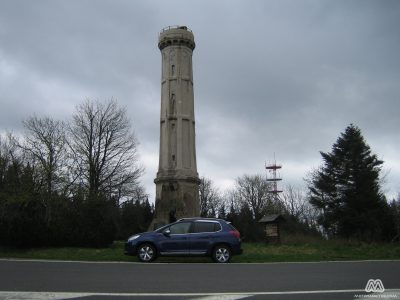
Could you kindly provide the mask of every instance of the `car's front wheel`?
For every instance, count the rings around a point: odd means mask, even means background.
[[[227,263],[230,261],[231,257],[231,251],[229,247],[225,245],[218,245],[214,248],[212,257],[215,262],[220,263]]]
[[[150,262],[156,259],[157,255],[155,247],[152,245],[147,243],[139,246],[137,253],[138,259],[142,262]]]

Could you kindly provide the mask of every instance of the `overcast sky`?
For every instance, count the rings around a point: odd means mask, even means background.
[[[32,1],[0,0],[0,131],[11,130],[19,133],[22,129],[22,120],[33,114],[50,116],[68,121],[77,105],[87,98],[103,100],[114,98],[126,108],[139,141],[140,160],[147,170],[141,181],[153,200],[155,192],[154,180],[158,166],[161,56],[157,45],[159,30],[170,25],[186,25],[194,32],[196,44],[193,57],[198,175],[211,178],[222,191],[233,185],[235,178],[244,174],[265,174],[264,164],[273,161],[275,152],[277,162],[282,165],[283,186],[290,184],[301,187],[307,173],[322,163],[319,151],[329,151],[342,131],[351,123],[359,126],[372,151],[385,161],[384,168],[388,174],[384,190],[390,199],[400,192],[400,117],[400,1],[337,1],[281,1],[179,1],[159,0],[125,1],[121,0],[61,1]]]

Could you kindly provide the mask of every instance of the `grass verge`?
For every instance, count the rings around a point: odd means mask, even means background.
[[[267,245],[263,243],[243,243],[242,245],[244,252],[242,255],[233,257],[232,262],[242,263],[267,262],[301,262],[324,261],[357,260],[367,260],[400,259],[400,244],[376,244],[354,243],[339,241],[312,241],[308,243],[285,243],[277,245]],[[123,253],[123,242],[115,242],[111,247],[107,248],[44,248],[22,249],[0,248],[0,258],[42,259],[55,260],[90,261],[111,261],[130,262],[137,261],[136,257],[125,256]],[[181,262],[204,263],[212,262],[209,258],[159,258],[157,262]]]

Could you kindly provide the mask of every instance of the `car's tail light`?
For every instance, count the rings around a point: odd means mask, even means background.
[[[236,231],[233,230],[231,231],[229,231],[229,233],[239,239],[240,239],[240,232],[235,230]]]

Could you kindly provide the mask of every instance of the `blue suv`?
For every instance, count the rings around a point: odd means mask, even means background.
[[[159,256],[211,256],[216,263],[226,263],[230,261],[232,255],[242,254],[240,233],[227,221],[220,219],[198,218],[190,218],[188,219],[181,219],[174,223],[169,224],[154,231],[134,235],[129,238],[125,245],[125,255],[137,255],[138,259],[143,262],[150,262],[154,260]]]

